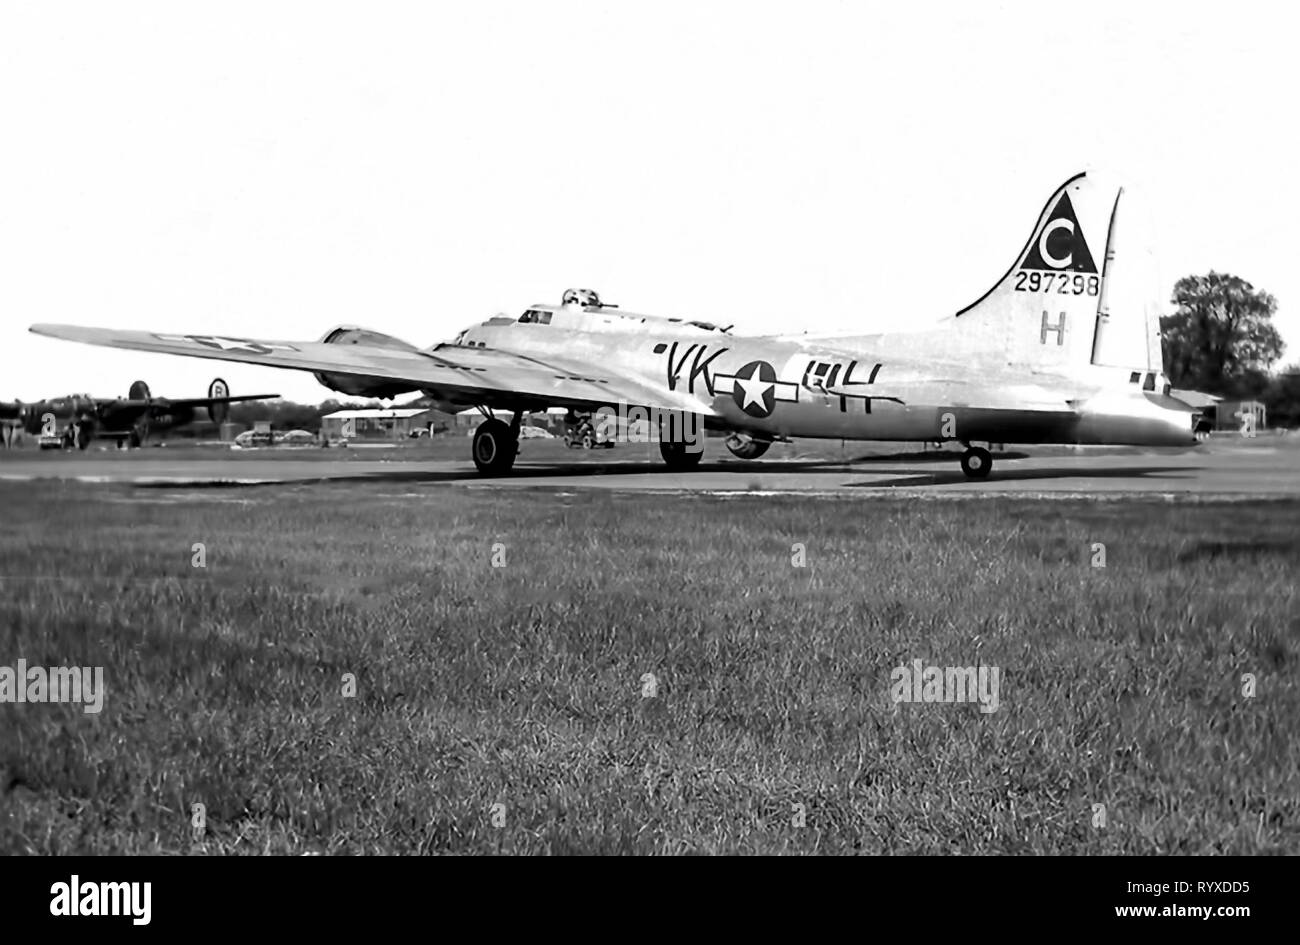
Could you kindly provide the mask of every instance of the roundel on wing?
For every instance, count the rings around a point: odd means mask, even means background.
[[[775,394],[776,372],[772,365],[765,361],[758,360],[747,363],[735,374],[732,395],[734,401],[743,412],[752,417],[763,418],[770,416],[775,406]]]

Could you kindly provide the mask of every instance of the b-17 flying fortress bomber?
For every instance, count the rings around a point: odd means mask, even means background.
[[[535,305],[516,318],[497,316],[427,350],[371,329],[340,325],[315,342],[255,340],[173,332],[128,331],[49,324],[31,326],[37,334],[98,345],[311,371],[325,387],[352,396],[388,398],[419,390],[449,411],[477,406],[486,416],[473,437],[472,458],[483,475],[505,475],[516,460],[521,417],[528,412],[556,406],[586,412],[638,409],[660,421],[662,457],[671,469],[693,468],[702,457],[701,445],[667,434],[691,423],[671,424],[668,418],[690,418],[729,435],[727,447],[741,458],[759,458],[773,442],[797,438],[934,442],[957,441],[967,447],[960,462],[967,477],[982,478],[991,470],[991,454],[981,443],[1191,446],[1203,421],[1192,408],[1171,396],[1163,371],[1156,294],[1143,289],[1141,252],[1116,252],[1124,189],[1079,173],[1053,192],[1011,268],[983,297],[929,331],[853,336],[747,335],[707,322],[634,314],[605,303],[591,290],[568,290],[559,306]],[[512,412],[512,422],[495,418],[494,411]]]

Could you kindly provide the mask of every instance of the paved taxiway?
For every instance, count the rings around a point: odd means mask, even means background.
[[[991,477],[980,482],[965,479],[953,454],[871,456],[847,462],[837,459],[779,459],[755,462],[724,461],[706,462],[693,472],[675,473],[641,457],[584,458],[582,462],[528,462],[522,458],[510,478],[486,480],[478,477],[469,461],[427,460],[391,461],[240,457],[238,462],[218,455],[195,458],[141,456],[130,462],[116,462],[109,456],[31,453],[7,456],[0,463],[0,480],[58,479],[91,482],[189,486],[358,481],[445,484],[472,488],[597,489],[630,492],[877,494],[884,492],[931,495],[1114,496],[1149,494],[1239,497],[1300,497],[1300,450],[1291,445],[1238,444],[1229,442],[1186,451],[1136,450],[1106,453],[1060,451],[1036,456],[1030,449],[997,455]]]

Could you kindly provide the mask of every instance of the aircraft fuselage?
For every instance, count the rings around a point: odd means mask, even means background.
[[[891,356],[890,350],[907,348],[909,335],[871,337],[871,348],[846,345],[846,339],[808,340],[777,336],[751,337],[645,316],[535,307],[530,312],[551,314],[549,323],[495,319],[459,334],[454,345],[529,351],[539,362],[551,357],[592,361],[695,399],[703,412],[717,412],[705,424],[773,440],[793,437],[861,440],[990,442],[1182,446],[1196,444],[1192,411],[1178,400],[1128,381],[1129,372],[1095,369],[1091,378],[1045,374],[976,357],[944,365],[944,382],[934,382],[936,364]]]

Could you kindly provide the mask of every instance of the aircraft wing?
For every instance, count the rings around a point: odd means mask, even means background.
[[[167,399],[165,403],[166,408],[178,406],[184,407],[207,406],[217,403],[234,403],[278,398],[280,394],[261,394],[259,395],[241,395],[221,397],[210,397],[179,399]]]
[[[497,349],[443,345],[427,350],[318,342],[268,341],[196,334],[118,330],[55,324],[36,324],[29,329],[36,334],[101,346],[213,359],[289,369],[403,382],[444,399],[494,408],[522,408],[545,405],[591,408],[624,402],[630,405],[717,415],[713,409],[687,393],[670,391],[621,375],[600,364],[574,359],[537,358]]]

